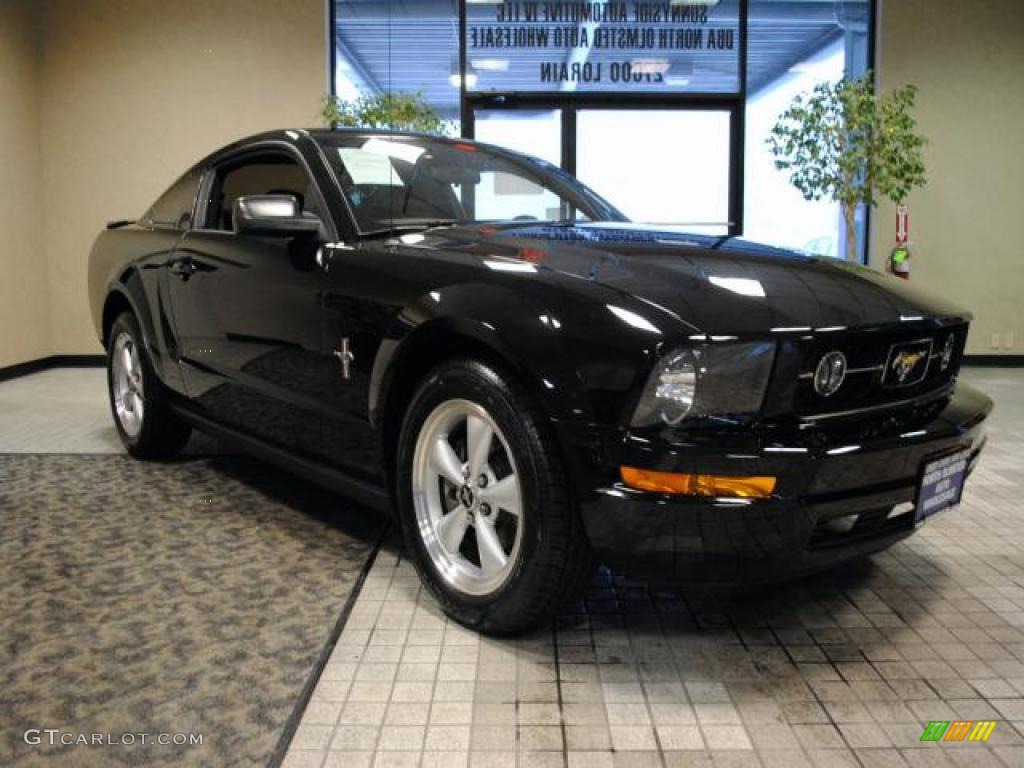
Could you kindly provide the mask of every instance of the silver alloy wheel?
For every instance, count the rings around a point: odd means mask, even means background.
[[[479,596],[493,593],[505,583],[517,560],[522,538],[522,492],[516,465],[505,436],[485,409],[472,401],[457,399],[443,402],[427,417],[418,435],[413,458],[412,479],[413,500],[419,534],[433,565],[446,582],[461,592]]]
[[[142,428],[144,412],[143,374],[138,347],[129,333],[121,331],[114,343],[111,362],[112,372],[112,391],[115,411],[121,427],[128,436],[134,438],[139,434]]]

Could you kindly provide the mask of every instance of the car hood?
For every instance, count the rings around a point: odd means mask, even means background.
[[[434,231],[430,239],[441,238],[445,247],[468,251],[506,263],[529,264],[540,275],[548,270],[598,283],[640,300],[655,314],[668,315],[704,333],[718,335],[756,335],[770,331],[785,332],[877,326],[931,319],[969,319],[969,314],[957,306],[917,290],[907,282],[858,265],[765,246],[735,238],[721,238],[675,233],[622,222],[570,225],[511,224],[458,227]]]

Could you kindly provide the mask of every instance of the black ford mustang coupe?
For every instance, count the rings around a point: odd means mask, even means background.
[[[110,397],[115,424],[128,451],[138,458],[166,457],[184,446],[192,427],[213,432],[370,506],[393,509],[423,580],[454,619],[491,633],[515,632],[543,620],[583,588],[597,559],[649,578],[734,584],[775,579],[877,551],[911,534],[925,519],[956,505],[982,447],[990,400],[957,380],[970,318],[957,308],[871,270],[725,238],[685,235],[636,225],[569,175],[543,161],[472,142],[384,132],[298,130],[262,134],[221,149],[189,170],[136,222],[113,222],[99,237],[90,256],[89,291],[96,329],[108,352]]]

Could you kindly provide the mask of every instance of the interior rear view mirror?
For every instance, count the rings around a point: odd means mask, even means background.
[[[297,198],[290,194],[268,194],[266,195],[250,195],[238,197],[233,203],[233,225],[235,233],[268,236],[290,237],[295,236],[313,236],[321,231],[321,222],[319,218],[310,214],[303,214]]]
[[[481,176],[479,167],[468,162],[455,162],[445,157],[438,157],[430,155],[420,159],[418,163],[421,171],[438,182],[445,184],[479,184]]]
[[[445,184],[474,185],[479,183],[481,178],[481,174],[473,169],[468,169],[455,166],[445,166],[431,169],[430,174],[435,180]]]

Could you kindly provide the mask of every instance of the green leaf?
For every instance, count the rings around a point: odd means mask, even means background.
[[[862,78],[817,84],[810,93],[796,96],[787,110],[780,115],[767,140],[777,169],[790,172],[791,183],[808,200],[830,199],[841,204],[849,217],[858,205],[876,205],[880,196],[901,204],[913,189],[926,184],[923,150],[927,140],[918,133],[913,114],[918,88],[908,85],[885,96],[875,95],[873,73],[867,72]]]
[[[321,110],[321,118],[330,128],[345,127],[356,127],[414,131],[423,133],[447,135],[454,133],[454,125],[449,121],[442,120],[433,109],[422,97],[421,93],[392,92],[381,94],[369,95],[362,93],[354,99],[346,101],[335,95],[329,95],[324,98]]]

